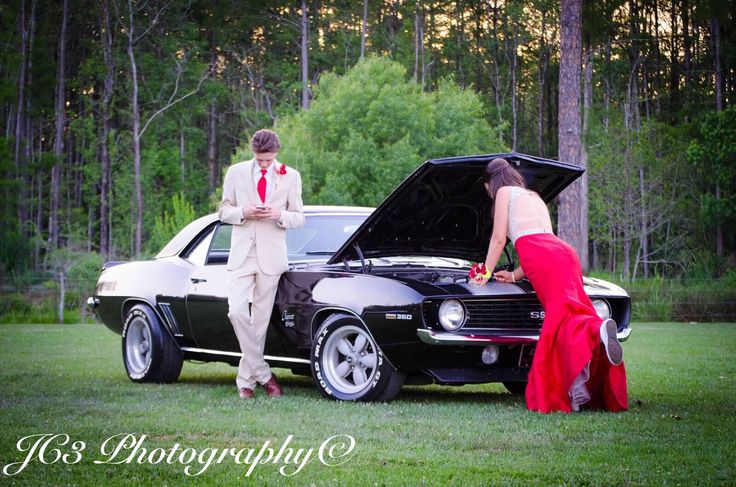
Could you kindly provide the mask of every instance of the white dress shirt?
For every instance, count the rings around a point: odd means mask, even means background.
[[[273,192],[275,184],[275,160],[266,169],[267,171],[265,175],[266,183],[266,203],[269,199],[269,198]],[[254,159],[253,170],[253,178],[256,189],[261,176],[261,168]],[[259,201],[256,201],[255,204],[258,205],[263,204]],[[261,198],[257,198],[258,200]]]

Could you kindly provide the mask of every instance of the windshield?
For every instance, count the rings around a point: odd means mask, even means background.
[[[335,252],[362,223],[367,218],[368,214],[328,214],[324,215],[307,215],[304,227],[287,230],[286,239],[289,260],[324,260]]]

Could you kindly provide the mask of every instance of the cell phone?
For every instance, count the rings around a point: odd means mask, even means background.
[[[255,205],[256,209],[260,210],[264,210],[268,208],[267,206],[261,205]]]

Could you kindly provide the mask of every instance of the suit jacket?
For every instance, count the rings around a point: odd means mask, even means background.
[[[288,261],[285,234],[287,228],[297,228],[304,225],[301,179],[299,172],[290,167],[285,167],[286,173],[280,175],[281,163],[274,161],[275,166],[274,187],[264,204],[281,210],[281,217],[280,221],[262,219],[258,220],[247,220],[242,215],[242,207],[260,203],[253,174],[254,159],[232,165],[227,171],[224,182],[223,195],[219,211],[220,220],[233,225],[230,251],[227,266],[228,271],[234,269],[243,264],[255,241],[256,254],[259,266],[264,273],[272,275],[284,273],[288,268]]]

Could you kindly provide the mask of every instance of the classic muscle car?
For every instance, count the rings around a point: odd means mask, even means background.
[[[428,160],[407,177],[377,208],[306,206],[306,226],[287,232],[290,268],[281,278],[267,336],[265,356],[272,366],[290,369],[293,373],[311,375],[320,394],[336,400],[391,401],[405,384],[457,384],[501,382],[513,393],[522,393],[545,314],[529,282],[503,283],[492,281],[479,288],[468,282],[469,266],[484,260],[492,226],[489,200],[480,181],[484,165],[494,157],[505,157],[519,169],[529,186],[549,202],[583,172],[580,168],[556,161],[515,153],[506,153]],[[231,228],[212,213],[187,225],[150,261],[105,263],[94,294],[87,300],[107,327],[122,336],[122,358],[129,379],[139,382],[174,382],[179,376],[183,360],[222,361],[236,366],[242,354],[228,318],[226,263],[230,245]],[[617,322],[620,341],[629,338],[630,300],[625,290],[602,280],[585,278],[585,288],[601,318],[612,317]],[[502,268],[514,266],[508,243]]]

